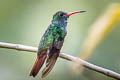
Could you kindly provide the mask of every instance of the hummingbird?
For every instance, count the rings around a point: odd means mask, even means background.
[[[37,54],[37,58],[33,67],[31,71],[30,76],[31,76],[35,77],[38,73],[42,66],[43,66],[44,62],[46,62],[45,68],[42,71],[42,78],[46,77],[52,69],[55,64],[58,57],[60,53],[60,51],[63,45],[65,37],[67,33],[66,26],[67,28],[67,22],[69,17],[74,14],[86,12],[87,11],[82,10],[80,11],[76,11],[68,13],[63,11],[59,11],[53,15],[53,18],[50,25],[49,25],[47,29],[43,35],[40,41],[38,48]]]

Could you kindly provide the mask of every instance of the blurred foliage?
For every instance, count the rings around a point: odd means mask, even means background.
[[[91,57],[94,50],[95,50],[97,45],[99,45],[102,40],[104,40],[104,39],[107,33],[108,35],[109,31],[110,33],[111,31],[120,20],[120,4],[111,4],[106,10],[95,22],[91,27],[88,32],[88,35],[85,40],[83,44],[81,52],[80,57],[81,58],[87,61],[90,57],[90,55]],[[74,63],[73,64],[73,70],[77,72],[80,72],[81,69],[83,72],[82,68],[83,69],[81,65]],[[79,68],[80,70],[78,70]]]
[[[82,47],[83,41],[85,40],[87,32],[88,32],[89,26],[95,22],[97,17],[111,4],[115,2],[119,4],[120,0],[0,0],[0,41],[4,42],[15,43],[23,44],[28,45],[35,46],[37,47],[40,39],[45,30],[50,23],[53,14],[59,10],[61,10],[69,12],[79,10],[87,10],[87,12],[83,14],[73,15],[75,16],[70,17],[68,24],[68,32],[64,45],[62,49],[62,52],[68,53],[74,56],[76,56],[79,54]],[[32,68],[33,65],[36,57],[36,55],[29,52],[23,52],[5,49],[0,49],[0,80],[29,80],[40,80],[40,71],[39,74],[36,78],[29,77],[29,73]],[[120,57],[119,51],[120,53],[120,42],[119,44],[120,38],[119,36],[120,32],[120,24],[118,23],[112,31],[97,48],[94,52],[95,54],[92,55],[89,61],[99,66],[107,68],[117,72],[120,72],[120,65],[119,63]],[[71,71],[71,66],[67,65],[72,63],[62,59],[58,59],[58,60],[54,68],[51,72],[47,77],[46,80],[114,80],[101,74],[87,69],[80,75],[74,75]]]
[[[111,4],[106,10],[94,23],[91,27],[88,32],[88,35],[85,40],[82,47],[83,47],[81,51],[82,55],[81,53],[80,57],[86,60],[88,60],[88,59],[91,55],[98,44],[100,44],[101,41],[105,38],[106,34],[107,34],[115,27],[117,26],[115,26],[120,20],[120,4]]]

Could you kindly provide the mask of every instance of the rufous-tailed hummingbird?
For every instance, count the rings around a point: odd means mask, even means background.
[[[52,69],[55,64],[58,57],[61,49],[63,45],[64,39],[67,33],[66,27],[67,25],[67,21],[69,17],[70,16],[74,14],[85,12],[86,11],[78,11],[67,13],[63,11],[58,11],[57,13],[53,15],[53,18],[51,23],[48,27],[41,39],[38,49],[36,62],[35,63],[30,74],[30,76],[31,76],[35,77],[43,65],[46,59],[46,67],[43,69],[42,74],[42,78],[46,77],[48,74]]]

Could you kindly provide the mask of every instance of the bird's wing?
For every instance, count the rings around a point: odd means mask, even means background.
[[[43,69],[42,74],[42,78],[46,77],[52,69],[54,66],[59,55],[60,51],[60,49],[56,49],[59,47],[52,47],[50,50],[48,57],[47,56],[46,67]],[[61,43],[56,45],[60,45],[62,47],[62,45],[60,44],[63,44],[63,42]]]
[[[62,33],[63,32],[63,29],[62,29],[58,31],[62,31],[62,32],[58,32],[56,33],[56,37],[54,38],[52,48],[51,47],[49,53],[46,63],[46,67],[43,69],[42,74],[42,78],[46,77],[48,74],[52,69],[56,62],[58,55],[59,57],[60,50],[63,44],[64,40],[64,38],[66,34]]]

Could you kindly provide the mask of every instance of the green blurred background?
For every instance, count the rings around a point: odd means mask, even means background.
[[[104,11],[110,4],[115,3],[120,3],[120,0],[0,0],[0,41],[3,42],[16,43],[33,46],[37,47],[39,43],[41,37],[47,27],[50,23],[53,14],[58,11],[61,10],[69,12],[79,10],[87,10],[87,12],[83,14],[78,14],[71,17],[70,17],[67,28],[68,32],[62,51],[63,52],[76,56],[80,53],[81,46],[86,37],[88,30],[92,24],[100,14],[104,12]],[[29,77],[29,74],[32,68],[35,61],[36,55],[36,54],[29,52],[25,52],[12,50],[4,49],[0,48],[0,80],[40,80],[40,71],[36,78]],[[90,62],[99,66],[107,68],[120,73],[120,42],[120,36],[119,38],[120,30],[120,23],[118,23],[114,29],[112,31],[97,48],[94,52],[89,61]],[[54,68],[51,72],[47,77],[46,80],[115,80],[113,79],[105,76],[99,73],[86,69],[84,71],[81,75],[77,75],[71,71],[71,62],[64,60],[59,58]]]

